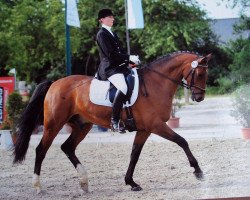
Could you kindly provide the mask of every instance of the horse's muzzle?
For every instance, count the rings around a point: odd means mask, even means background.
[[[204,93],[193,93],[191,97],[192,100],[198,102],[200,102],[204,100]]]

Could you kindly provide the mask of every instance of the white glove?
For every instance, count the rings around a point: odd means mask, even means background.
[[[130,55],[129,58],[129,60],[137,65],[140,64],[139,56],[135,55]]]

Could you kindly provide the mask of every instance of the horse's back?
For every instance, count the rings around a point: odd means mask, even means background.
[[[93,77],[88,76],[84,75],[70,75],[72,76],[65,77],[58,80],[53,83],[50,88],[48,92],[49,93],[56,94],[60,93],[60,95],[68,95],[76,90],[76,89],[81,88],[87,86],[89,86],[90,83],[93,78]]]
[[[55,87],[59,87],[60,89],[64,89],[65,86],[67,88],[65,89],[75,88],[76,86],[77,85],[82,84],[84,82],[88,82],[88,81],[90,82],[93,78],[92,76],[80,75],[70,75],[72,76],[65,77],[60,79],[56,81],[52,84],[52,88]]]
[[[68,115],[73,114],[73,110],[74,110],[78,103],[79,97],[81,94],[81,99],[89,97],[88,96],[89,90],[89,86],[93,77],[82,75],[74,75],[63,78],[62,78],[54,82],[49,89],[46,95],[44,103],[45,108],[46,108],[45,112],[48,112],[53,115],[64,115],[63,112],[70,114]]]

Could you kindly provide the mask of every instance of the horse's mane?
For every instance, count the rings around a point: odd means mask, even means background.
[[[198,54],[200,53],[195,52],[185,51],[177,51],[175,52],[169,53],[169,54],[159,57],[155,60],[148,64],[150,66],[163,61],[165,62],[170,60],[175,57],[182,54],[193,54],[199,56],[197,57],[201,57],[202,56]]]

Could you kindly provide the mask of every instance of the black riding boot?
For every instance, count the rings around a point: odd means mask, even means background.
[[[111,127],[112,131],[118,132],[119,130],[119,125],[120,115],[123,105],[124,100],[125,102],[125,98],[126,96],[119,90],[118,90],[114,99],[112,109],[111,123]]]

